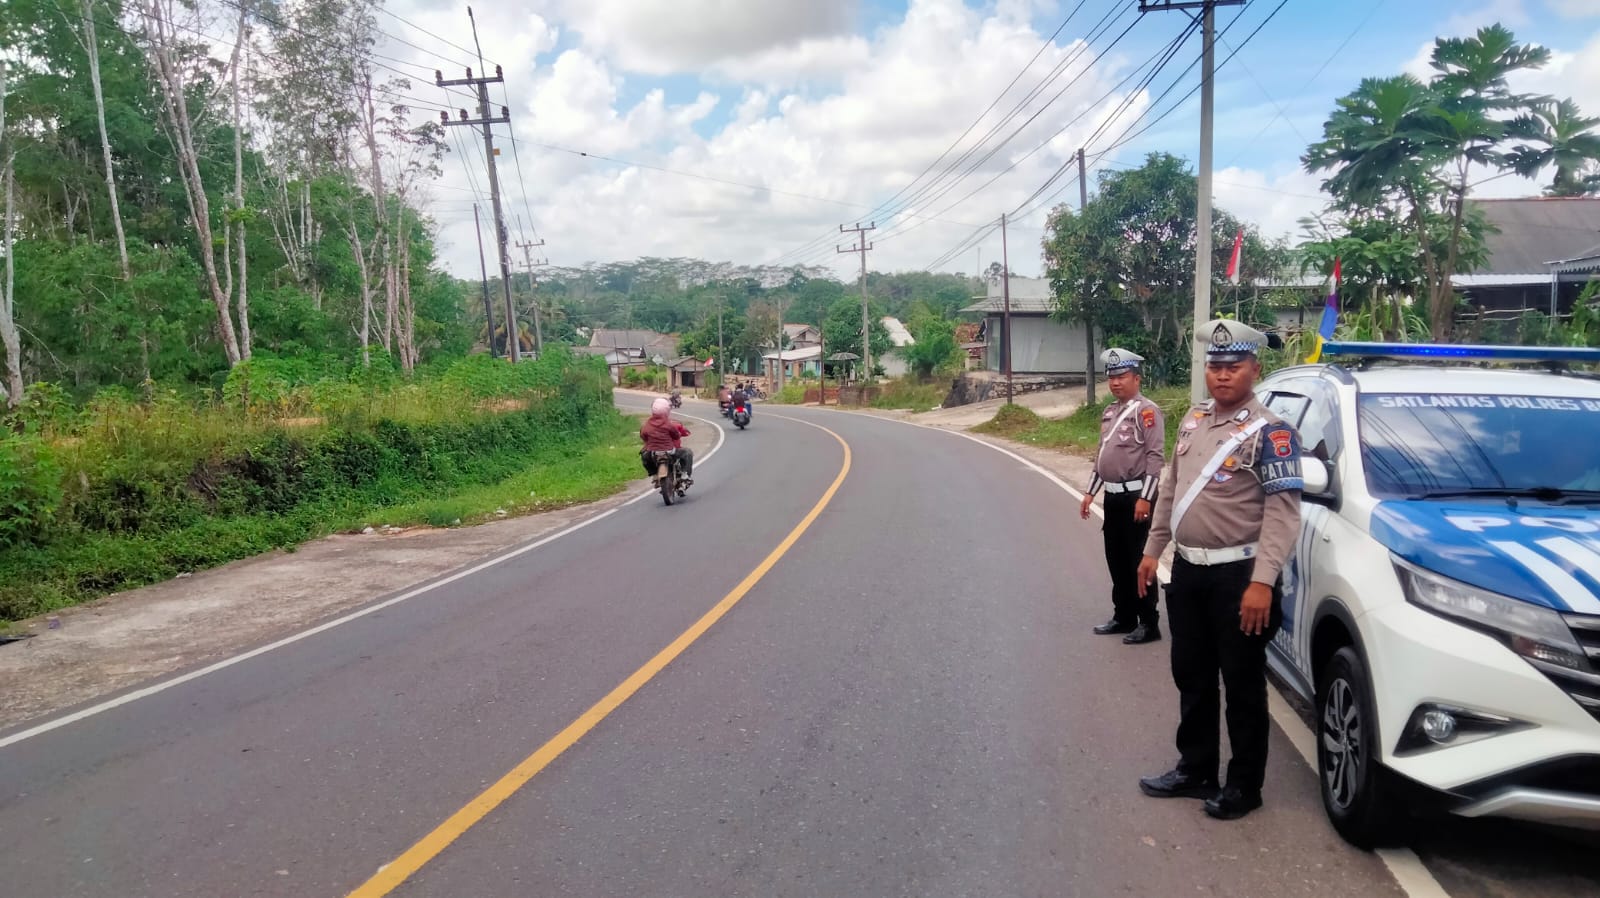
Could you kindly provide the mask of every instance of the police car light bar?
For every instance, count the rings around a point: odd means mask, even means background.
[[[1468,361],[1499,361],[1533,363],[1577,363],[1600,364],[1600,349],[1581,347],[1550,347],[1486,345],[1412,344],[1371,342],[1335,342],[1326,342],[1321,350],[1324,356],[1336,355],[1369,358],[1461,360]]]

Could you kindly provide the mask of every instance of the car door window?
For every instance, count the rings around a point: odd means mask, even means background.
[[[1301,418],[1310,403],[1310,398],[1288,390],[1274,389],[1263,402],[1266,407],[1292,426],[1299,428]]]

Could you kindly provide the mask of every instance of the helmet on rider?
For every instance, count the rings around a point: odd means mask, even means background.
[[[660,418],[667,417],[670,413],[671,405],[668,399],[662,398],[658,398],[653,401],[651,408],[651,416]]]

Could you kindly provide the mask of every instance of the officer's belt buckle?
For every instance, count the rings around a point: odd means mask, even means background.
[[[1202,566],[1216,566],[1251,559],[1257,554],[1259,543],[1251,543],[1246,545],[1215,549],[1194,548],[1176,544],[1176,553],[1190,564]]]

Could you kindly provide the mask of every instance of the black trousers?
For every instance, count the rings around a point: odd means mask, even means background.
[[[1113,618],[1119,622],[1130,625],[1141,623],[1154,628],[1159,620],[1156,594],[1153,590],[1141,599],[1138,592],[1137,574],[1150,528],[1149,518],[1140,523],[1134,519],[1134,509],[1140,493],[1107,493],[1104,497],[1104,552],[1112,583]]]
[[[1174,562],[1167,597],[1173,678],[1180,694],[1180,722],[1176,737],[1181,772],[1213,778],[1219,769],[1219,673],[1226,695],[1226,721],[1233,754],[1228,764],[1226,782],[1246,792],[1259,792],[1264,781],[1270,728],[1266,688],[1266,648],[1281,623],[1281,586],[1274,585],[1272,608],[1267,629],[1261,635],[1249,636],[1240,630],[1240,602],[1253,572],[1253,559],[1213,566],[1193,565],[1178,557]]]

